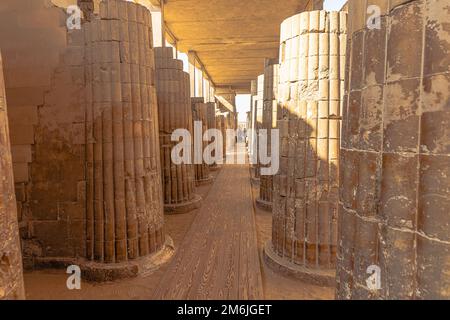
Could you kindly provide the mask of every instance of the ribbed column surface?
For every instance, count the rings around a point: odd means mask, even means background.
[[[260,166],[261,166],[259,154],[259,130],[263,128],[263,121],[264,99],[264,74],[258,76],[256,83],[256,96],[253,97],[254,101],[255,115],[255,125],[254,123],[255,137],[256,137],[255,142],[253,149],[255,153],[254,158],[256,161],[254,165],[254,177],[260,180]]]
[[[250,111],[251,122],[249,140],[249,155],[252,161],[251,163],[252,173],[252,177],[256,177],[257,151],[257,129],[256,131],[257,125],[256,112],[257,110],[256,106],[257,96],[257,80],[251,80],[251,113]]]
[[[87,107],[87,187],[87,256],[97,261],[108,262],[120,262],[154,253],[160,249],[164,242],[162,201],[159,162],[159,144],[157,136],[157,104],[154,83],[154,62],[151,39],[152,37],[150,12],[142,6],[117,0],[107,0],[100,3],[100,16],[85,24],[86,58],[88,100]]]
[[[24,290],[22,268],[22,258],[21,254],[17,213],[14,185],[13,172],[10,144],[10,136],[8,123],[7,110],[3,72],[2,58],[0,53],[0,178],[0,276],[0,300],[5,299],[25,299]]]
[[[341,92],[343,88],[346,35],[346,13],[319,11],[301,13],[285,20],[282,25],[280,56],[280,96],[281,110],[278,115],[278,127],[280,131],[280,171],[274,178],[273,203],[273,230],[272,241],[273,249],[285,262],[317,270],[334,268],[337,242],[338,172],[341,105]]]
[[[195,171],[192,158],[190,163],[177,165],[172,161],[171,156],[172,149],[178,142],[171,141],[171,136],[174,131],[178,129],[185,129],[189,131],[194,142],[192,111],[191,107],[189,74],[183,71],[183,62],[173,58],[173,49],[169,47],[166,48],[155,48],[156,76],[156,84],[158,101],[160,141],[161,149],[161,159],[163,182],[163,189],[164,201],[167,211],[167,206],[176,205],[183,205],[189,203],[195,199]]]
[[[348,62],[341,153],[341,173],[337,297],[341,299],[450,299],[450,82],[450,13],[448,0],[382,1],[350,0],[349,5],[349,23]],[[365,13],[368,4],[378,4],[382,12],[379,28],[373,20],[367,25],[370,16]],[[375,272],[373,285],[367,286],[368,271]]]
[[[278,96],[279,68],[279,63],[268,59],[266,62],[264,77],[263,106],[262,129],[266,130],[267,138],[267,146],[268,156],[270,156],[272,151],[271,148],[271,130],[277,128]],[[270,207],[272,202],[273,182],[273,175],[260,175],[260,195],[259,200],[265,203]]]

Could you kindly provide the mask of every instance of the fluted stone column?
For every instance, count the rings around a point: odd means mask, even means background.
[[[256,96],[253,97],[254,101],[255,114],[254,133],[255,136],[253,149],[255,153],[254,156],[254,160],[257,160],[253,166],[254,170],[254,181],[260,184],[260,170],[259,147],[259,130],[263,128],[263,121],[264,99],[264,74],[258,76],[256,83]]]
[[[163,183],[164,204],[166,213],[183,213],[191,211],[199,207],[201,202],[201,197],[195,194],[195,173],[192,156],[191,163],[177,165],[172,161],[171,154],[173,147],[178,143],[171,141],[171,136],[174,131],[178,129],[185,129],[190,132],[192,139],[192,144],[194,140],[192,113],[190,95],[190,89],[189,74],[183,71],[183,62],[173,58],[173,49],[169,47],[165,48],[155,48],[156,74],[156,83],[158,103],[160,140],[161,150],[161,160]]]
[[[206,102],[207,110],[207,123],[208,129],[216,129],[216,123],[215,119],[216,115],[216,103],[214,102],[208,102],[207,104]]]
[[[337,228],[339,147],[341,108],[341,92],[343,88],[343,71],[345,62],[346,26],[346,14],[336,12],[312,11],[299,14],[284,21],[281,28],[280,73],[280,96],[281,110],[278,116],[278,127],[280,131],[280,172],[274,177],[273,188],[273,229],[272,240],[266,247],[265,256],[270,265],[308,281],[323,285],[334,285],[334,272],[337,241]]]
[[[223,145],[222,143],[223,150],[222,150],[224,158],[224,162],[226,158],[227,147],[227,143],[226,132],[228,128],[227,125],[227,120],[225,115],[219,115],[217,116],[216,117],[216,123],[217,129],[221,131],[223,139]]]
[[[22,265],[22,258],[20,244],[15,192],[14,187],[13,171],[10,146],[10,141],[4,80],[3,75],[2,59],[0,53],[0,197],[0,296],[0,300],[5,299],[25,299],[23,282]]]
[[[207,104],[206,102],[207,108],[207,123],[208,129],[219,129],[217,128],[216,119],[216,103],[214,102],[208,102]],[[210,171],[214,171],[218,170],[218,164],[216,163],[212,163],[214,164],[210,165]],[[209,143],[213,142],[211,137],[208,139],[210,139]],[[215,156],[215,152],[213,152],[212,155]]]
[[[349,0],[349,27],[348,62],[342,136],[338,266],[337,271],[337,298],[345,299],[450,299],[450,69],[450,31],[447,24],[450,20],[449,4],[448,0],[382,1]],[[368,28],[366,6],[371,4],[379,5],[382,13],[379,29]],[[366,282],[373,271],[373,281]]]
[[[77,0],[77,4],[83,13],[84,19],[87,19],[85,20],[90,21],[94,12],[94,1],[92,0]]]
[[[309,6],[312,8],[309,10],[323,10],[323,6],[324,0],[312,0]]]
[[[208,105],[204,102],[204,98],[198,98],[195,97],[191,98],[192,110],[192,117],[194,122],[201,122],[201,137],[196,137],[197,141],[201,142],[202,146],[201,152],[202,156],[202,164],[194,164],[195,175],[195,179],[196,185],[200,185],[207,184],[212,182],[212,177],[210,174],[210,170],[209,166],[203,160],[203,152],[207,146],[209,142],[203,140],[203,138],[208,129]]]
[[[249,156],[252,160],[251,165],[251,175],[252,181],[260,183],[257,177],[256,168],[258,156],[257,153],[257,129],[256,113],[257,109],[256,105],[257,97],[257,80],[252,80],[251,83],[251,130],[249,140]]]
[[[264,77],[263,108],[263,113],[261,129],[267,130],[267,145],[268,155],[271,155],[271,130],[277,128],[278,96],[279,70],[278,61],[269,60],[266,61]],[[260,195],[256,202],[259,207],[265,210],[272,211],[273,175],[260,175]]]
[[[155,66],[151,44],[151,17],[149,11],[142,6],[115,0],[101,2],[100,9],[100,19],[92,19],[91,23],[85,25],[86,30],[88,81],[92,94],[92,101],[88,98],[87,122],[89,126],[88,137],[92,134],[93,143],[88,145],[88,192],[87,221],[87,254],[90,258],[92,254],[95,260],[107,262],[120,262],[154,253],[164,245],[162,198],[159,165],[159,147],[157,137],[157,107],[154,83]]]
[[[52,6],[45,0],[35,0],[32,7],[22,1],[6,0],[0,11],[0,25],[10,13],[19,17],[8,22],[15,41],[0,34],[0,47],[5,47],[5,68],[10,76],[6,78],[6,95],[11,106],[10,129],[14,131],[12,138],[18,208],[22,209],[21,233],[28,267],[80,265],[84,278],[101,281],[133,276],[153,262],[154,254],[162,250],[165,243],[159,152],[156,97],[154,83],[154,64],[150,13],[145,7],[121,0],[105,0],[101,2],[99,14],[82,21],[81,29],[69,30],[60,22],[68,16],[64,9]],[[33,27],[21,24],[21,20],[33,22]],[[43,45],[41,38],[52,39]]]

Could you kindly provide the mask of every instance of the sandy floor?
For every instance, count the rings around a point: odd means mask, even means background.
[[[164,265],[161,269],[148,276],[140,276],[136,278],[107,283],[94,283],[82,282],[81,290],[69,291],[66,286],[67,275],[64,270],[42,270],[24,273],[27,299],[133,299],[137,300],[150,299],[161,278],[168,266]],[[271,231],[271,213],[256,208],[256,218],[258,241],[258,247],[260,255],[265,299],[297,300],[324,299],[334,299],[334,289],[315,286],[302,283],[297,280],[280,275],[267,268],[261,257],[263,246],[270,239]],[[194,211],[190,213],[182,215],[166,216],[166,233],[171,236],[177,249],[189,229],[198,211]],[[208,185],[198,188],[198,193],[205,198],[212,186]],[[257,196],[258,188],[253,186],[253,197]],[[217,175],[217,171],[212,174]]]

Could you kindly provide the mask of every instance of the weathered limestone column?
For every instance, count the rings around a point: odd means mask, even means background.
[[[80,265],[84,278],[101,281],[134,276],[144,267],[156,262],[153,255],[162,250],[165,243],[157,118],[157,108],[154,81],[154,61],[152,47],[151,17],[149,11],[142,6],[120,0],[101,1],[99,14],[92,17],[91,22],[83,21],[80,30],[68,30],[62,23],[68,16],[64,9],[52,6],[47,0],[33,0],[33,6],[21,1],[5,0],[6,4],[0,11],[0,26],[8,15],[14,13],[18,18],[7,22],[15,40],[0,33],[0,47],[5,48],[4,56],[6,93],[10,109],[8,113],[10,124],[16,196],[21,213],[19,218],[24,247],[24,257],[27,267]],[[20,23],[27,20],[31,25]]]
[[[25,299],[23,282],[22,267],[22,258],[20,246],[19,232],[17,216],[16,200],[14,190],[13,170],[10,146],[9,128],[8,123],[4,81],[3,74],[2,59],[0,53],[0,178],[0,259],[0,300],[5,299]]]
[[[250,135],[249,130],[251,129],[252,125],[252,121],[251,116],[252,112],[251,111],[247,111],[249,112],[246,112],[246,126],[247,130],[246,134],[247,144],[247,148],[249,148],[250,144]]]
[[[349,5],[349,22],[348,63],[342,135],[338,265],[337,270],[337,298],[345,299],[450,299],[450,67],[450,31],[447,24],[450,20],[449,2],[445,0],[387,1],[368,1],[350,0]],[[380,29],[369,29],[366,22],[370,18],[365,14],[367,4],[377,4],[382,10]],[[367,285],[368,271],[375,272],[373,279],[379,279]]]
[[[208,129],[219,129],[217,128],[216,119],[216,103],[214,102],[210,102],[206,103],[207,107],[207,123]],[[215,171],[218,169],[217,163],[212,163],[214,164],[210,165],[210,170]],[[213,142],[211,136],[210,139],[209,143]],[[212,155],[215,156],[215,152],[213,152]]]
[[[193,144],[194,139],[192,114],[190,94],[189,74],[183,71],[183,62],[173,58],[173,49],[169,47],[165,48],[155,48],[156,74],[156,82],[159,117],[159,126],[161,153],[161,160],[163,183],[164,204],[166,213],[183,213],[191,211],[199,207],[201,202],[201,197],[195,194],[195,171],[192,157],[191,164],[185,164],[177,165],[172,161],[171,156],[172,149],[178,142],[171,141],[171,135],[177,129],[187,129],[191,134]]]
[[[88,135],[94,142],[87,145],[88,182],[87,202],[92,205],[87,205],[87,256],[102,262],[120,262],[154,253],[162,248],[164,244],[162,198],[159,165],[159,149],[157,137],[157,107],[154,83],[154,72],[155,68],[151,40],[151,13],[142,6],[117,0],[110,0],[101,2],[100,11],[100,19],[93,19],[91,23],[86,25],[87,60],[89,93],[87,115]]]
[[[226,158],[227,146],[227,141],[226,134],[227,128],[228,130],[226,116],[222,114],[217,116],[216,117],[216,121],[217,129],[221,131],[223,139],[223,150],[224,162]]]
[[[312,0],[309,5],[310,6],[309,10],[323,10],[323,6],[324,0]]]
[[[251,165],[251,177],[253,182],[259,182],[256,176],[256,163],[258,158],[257,151],[257,146],[256,113],[257,109],[256,104],[258,91],[257,93],[257,80],[252,80],[251,83],[251,125],[250,129],[251,129],[249,140],[249,156],[252,160]]]
[[[255,137],[253,149],[256,154],[254,154],[254,159],[256,162],[253,167],[254,167],[254,182],[260,184],[260,176],[259,142],[259,130],[263,128],[263,120],[264,98],[264,74],[258,76],[256,84],[256,96],[254,96],[255,118],[254,130]]]
[[[346,38],[346,13],[318,11],[301,13],[286,20],[282,23],[280,61],[280,96],[281,110],[278,116],[278,127],[280,131],[280,172],[274,177],[273,188],[273,229],[272,240],[266,247],[265,256],[270,265],[308,281],[323,285],[334,285],[334,272],[337,241],[338,177],[339,145],[343,75]]]
[[[226,112],[225,120],[226,122],[226,129],[232,130],[237,133],[237,123],[238,121],[236,112]],[[236,149],[237,145],[237,136],[235,135],[227,135],[229,136],[225,136],[226,142],[226,149],[228,153],[234,153]],[[229,155],[225,157],[231,157],[233,156]]]
[[[209,142],[203,140],[203,138],[208,129],[208,107],[206,103],[204,103],[204,98],[198,98],[195,97],[191,98],[192,110],[192,117],[194,122],[201,122],[201,137],[195,137],[197,143],[202,143],[202,155],[203,157],[203,152],[207,146]],[[204,162],[202,157],[202,164],[194,164],[195,174],[195,179],[196,185],[202,185],[207,184],[212,182],[212,177],[210,174],[210,170],[208,165]]]
[[[267,130],[267,146],[268,154],[271,155],[271,130],[276,128],[277,124],[278,100],[279,66],[278,62],[270,59],[266,61],[264,77],[263,108],[263,113],[261,129]],[[260,195],[256,202],[257,205],[261,208],[268,211],[272,211],[273,175],[260,175]]]
[[[77,0],[77,4],[82,11],[83,13],[84,19],[86,19],[86,21],[90,21],[94,12],[94,1],[92,0]]]

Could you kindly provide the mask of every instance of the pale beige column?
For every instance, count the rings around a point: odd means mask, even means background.
[[[22,269],[22,256],[20,244],[17,212],[12,163],[9,132],[7,108],[3,73],[2,58],[0,53],[0,174],[1,178],[0,183],[0,259],[1,266],[0,279],[0,300],[7,299],[25,299]]]
[[[273,231],[272,240],[266,247],[266,259],[278,268],[288,269],[301,278],[323,285],[334,285],[337,237],[339,145],[341,113],[340,106],[344,78],[340,72],[344,67],[341,63],[345,50],[340,50],[341,39],[346,37],[346,13],[319,11],[310,11],[296,15],[284,21],[281,28],[280,65],[280,77],[279,100],[282,108],[278,114],[278,128],[280,132],[280,172],[274,177],[273,188]]]
[[[256,95],[252,97],[254,112],[254,140],[253,151],[255,154],[253,155],[255,162],[253,166],[253,171],[255,182],[260,183],[260,164],[258,151],[259,145],[259,140],[258,136],[259,134],[259,130],[263,128],[263,120],[264,98],[264,73],[258,76],[256,83]]]
[[[278,62],[268,58],[265,63],[264,83],[262,121],[261,129],[267,130],[267,145],[268,155],[271,155],[271,131],[277,127],[278,99],[279,66]],[[259,197],[256,201],[257,205],[261,208],[268,211],[272,211],[273,175],[260,175],[260,193]]]

